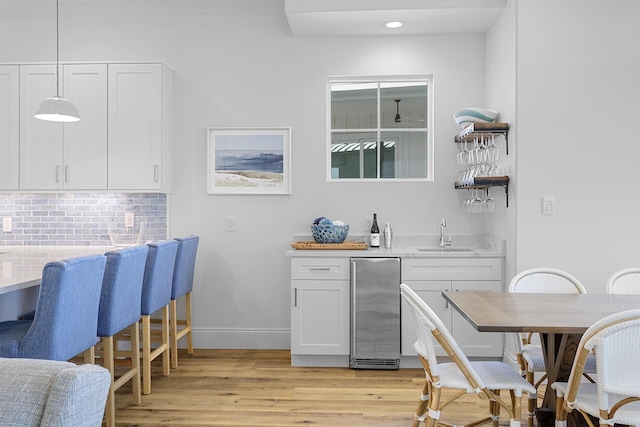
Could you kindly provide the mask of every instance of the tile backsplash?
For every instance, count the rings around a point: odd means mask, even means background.
[[[0,195],[0,219],[11,218],[12,228],[10,232],[0,231],[0,246],[111,246],[110,229],[124,229],[125,213],[132,212],[135,218],[133,232],[139,230],[140,224],[144,221],[144,229],[141,238],[142,242],[149,240],[161,240],[167,238],[167,194],[147,193],[9,193]]]

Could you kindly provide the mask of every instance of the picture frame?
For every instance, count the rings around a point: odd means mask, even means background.
[[[207,194],[250,194],[273,195],[291,195],[290,161],[291,143],[291,127],[256,128],[230,127],[223,128],[207,128]]]

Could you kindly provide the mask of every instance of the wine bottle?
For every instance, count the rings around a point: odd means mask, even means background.
[[[377,215],[375,212],[373,215],[373,220],[371,228],[370,237],[370,246],[373,248],[378,248],[380,245],[380,234],[379,227],[377,221]]]

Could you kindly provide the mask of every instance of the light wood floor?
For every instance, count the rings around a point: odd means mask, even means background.
[[[117,426],[297,426],[303,425],[324,426],[361,426],[380,427],[411,426],[424,378],[423,369],[404,369],[393,371],[371,370],[353,370],[345,368],[291,368],[289,351],[255,350],[197,350],[190,356],[181,351],[178,369],[172,369],[169,377],[162,377],[160,360],[155,360],[151,394],[142,397],[142,406],[132,405],[131,388],[126,386],[116,392]],[[487,404],[470,395],[463,403],[449,406],[443,413],[443,419],[461,421],[480,418],[479,413],[484,413]]]

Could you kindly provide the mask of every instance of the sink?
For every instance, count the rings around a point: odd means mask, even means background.
[[[469,248],[417,248],[417,251],[422,252],[476,252],[476,250]]]

